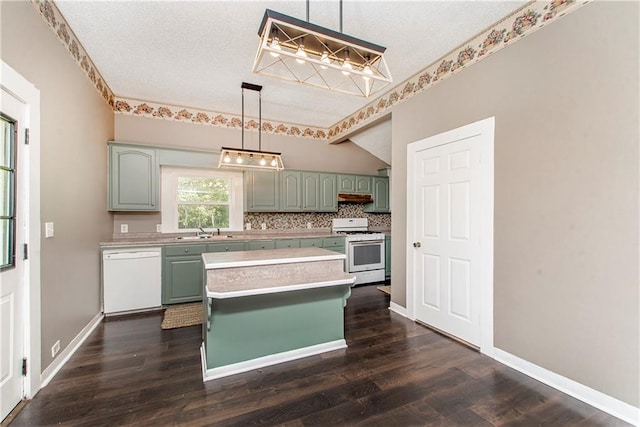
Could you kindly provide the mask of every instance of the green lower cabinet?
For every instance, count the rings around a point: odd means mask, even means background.
[[[221,243],[182,245],[168,245],[164,247],[162,282],[162,304],[166,305],[199,301],[203,299],[204,284],[202,254],[208,252],[220,252],[245,250],[245,242],[225,242]]]
[[[164,248],[162,287],[162,305],[200,301],[203,295],[203,266],[201,254],[205,252],[207,247],[206,245],[171,245]]]
[[[289,248],[299,248],[300,246],[300,240],[298,239],[277,239],[279,240],[275,240],[275,247],[276,249]]]
[[[322,248],[323,246],[323,239],[321,238],[302,238],[304,239],[300,239],[300,247],[304,248],[309,247],[313,247]]]
[[[327,343],[334,343],[344,339],[344,307],[350,294],[350,286],[346,285],[298,291],[224,299],[208,299],[207,321],[204,327],[206,367],[209,370],[239,363],[258,358]]]
[[[266,240],[264,241],[252,241],[248,242],[247,247],[248,245],[247,250],[256,250],[271,249],[275,249],[275,242],[272,240]]]

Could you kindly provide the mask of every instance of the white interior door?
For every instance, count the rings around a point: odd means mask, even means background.
[[[487,280],[486,272],[492,268],[492,261],[483,256],[482,240],[492,240],[492,230],[484,229],[483,225],[488,219],[492,223],[493,192],[486,188],[487,178],[483,173],[482,158],[488,144],[493,145],[493,119],[488,119],[490,123],[486,121],[476,123],[413,143],[408,148],[408,241],[408,286],[414,287],[413,302],[415,319],[479,347],[481,343],[481,310],[482,292],[493,285],[482,284]]]
[[[20,174],[21,169],[25,164],[21,156],[24,143],[24,126],[26,115],[26,106],[3,88],[0,100],[0,128],[2,133],[0,147],[0,228],[1,232],[0,245],[0,420],[4,419],[13,408],[19,403],[23,396],[22,360],[24,353],[24,320],[25,286],[24,263],[21,251],[22,246],[25,241],[25,209],[24,186],[28,184],[27,174]]]

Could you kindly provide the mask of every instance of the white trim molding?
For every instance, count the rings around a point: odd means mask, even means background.
[[[640,409],[577,382],[548,370],[500,349],[494,348],[494,359],[524,374],[588,404],[626,422],[636,426],[640,426]]]
[[[415,319],[409,316],[407,312],[407,309],[392,301],[390,301],[390,303],[389,310],[408,319],[412,320],[416,320]]]
[[[330,351],[342,349],[347,347],[345,339],[343,339],[328,342],[265,356],[215,368],[206,369],[206,354],[204,344],[201,347],[201,359],[203,375],[203,381],[207,381],[249,371],[256,369],[298,359],[311,356]]]
[[[45,388],[48,384],[75,353],[102,321],[104,317],[103,313],[98,313],[80,332],[66,347],[60,354],[41,374],[41,388]]]

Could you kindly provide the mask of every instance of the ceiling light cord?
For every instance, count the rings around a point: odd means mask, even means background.
[[[339,11],[340,23],[339,32],[342,33],[343,33],[343,4],[342,0],[340,0],[339,3]]]

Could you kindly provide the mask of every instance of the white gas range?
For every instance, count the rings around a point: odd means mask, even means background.
[[[381,282],[385,280],[385,235],[381,233],[371,232],[368,229],[368,218],[338,218],[333,220],[332,229],[334,233],[345,235],[345,241],[347,261],[347,271],[356,276],[356,280],[354,284]]]

